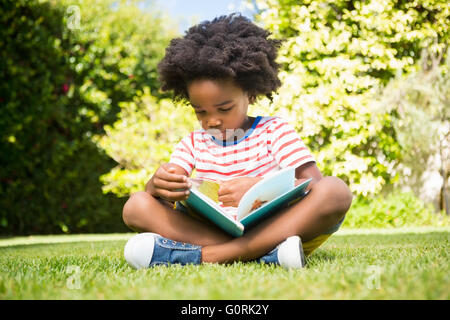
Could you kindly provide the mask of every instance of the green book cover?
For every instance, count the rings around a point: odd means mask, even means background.
[[[190,196],[184,203],[197,213],[216,224],[216,225],[235,237],[241,236],[247,227],[251,227],[266,217],[282,209],[295,201],[301,200],[306,194],[305,190],[312,179],[309,179],[295,187],[295,168],[285,168],[266,177],[251,187],[244,195],[241,200],[237,209],[237,220],[235,220],[225,212],[219,203],[218,198],[219,183],[212,181],[190,178],[192,184]]]

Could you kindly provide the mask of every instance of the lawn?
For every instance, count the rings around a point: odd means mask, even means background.
[[[441,299],[448,300],[450,296],[450,227],[424,227],[418,228],[359,230],[341,229],[309,257],[307,267],[301,270],[288,271],[281,268],[253,263],[237,263],[227,266],[210,264],[182,267],[176,266],[156,268],[136,271],[129,267],[123,257],[124,243],[134,234],[74,235],[22,237],[0,239],[0,300],[9,299]]]

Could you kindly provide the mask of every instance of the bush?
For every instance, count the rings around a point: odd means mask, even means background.
[[[450,95],[450,55],[446,54],[446,60],[442,63],[443,52],[439,56],[424,50],[419,64],[420,69],[405,76],[400,74],[390,81],[388,85],[380,91],[378,98],[373,100],[374,113],[388,113],[392,115],[392,126],[396,132],[397,140],[401,148],[402,156],[402,163],[396,170],[402,173],[393,187],[407,188],[420,196],[425,201],[434,201],[439,203],[439,209],[450,213],[448,206],[448,189],[446,190],[450,176],[450,109],[449,105]],[[439,191],[430,187],[429,178],[432,174],[440,175],[443,182]]]
[[[100,176],[110,171],[117,163],[92,141],[92,136],[104,134],[104,126],[114,122],[121,102],[133,101],[134,92],[145,86],[150,86],[157,94],[156,63],[163,56],[165,46],[171,36],[166,34],[166,21],[138,9],[136,5],[121,3],[112,0],[86,1],[73,1],[3,0],[0,9],[0,132],[1,147],[0,158],[0,234],[21,234],[79,232],[114,232],[127,230],[121,218],[121,211],[125,200],[111,194],[103,194]],[[75,29],[69,28],[68,4],[78,6],[80,13],[80,24]]]
[[[92,137],[118,164],[114,169],[101,177],[104,192],[111,192],[119,196],[126,196],[133,192],[144,190],[146,182],[162,163],[168,162],[175,146],[188,132],[201,128],[191,107],[183,105],[174,105],[170,99],[162,99],[158,101],[150,93],[149,87],[136,93],[135,101],[121,104],[121,111],[118,115],[118,120],[111,126],[105,126],[106,135]]]
[[[395,183],[399,173],[393,169],[401,163],[403,154],[392,124],[392,114],[387,112],[374,116],[371,104],[379,89],[383,87],[399,72],[408,74],[415,70],[420,59],[422,49],[427,48],[434,54],[442,54],[449,43],[448,1],[438,0],[419,1],[381,0],[354,1],[342,0],[331,1],[327,0],[304,1],[288,0],[254,0],[261,10],[256,19],[272,32],[275,38],[286,38],[285,42],[280,51],[279,61],[284,68],[280,75],[283,85],[274,98],[274,103],[268,103],[267,109],[290,118],[302,134],[302,138],[315,154],[319,166],[325,175],[338,176],[348,183],[355,194],[373,196],[379,193],[385,185]]]
[[[418,198],[411,192],[405,192],[395,191],[385,197],[381,196],[371,200],[360,197],[355,199],[343,223],[343,227],[354,228],[391,228],[411,226],[450,226],[450,218],[443,213],[439,214],[435,213],[432,204],[427,204]]]

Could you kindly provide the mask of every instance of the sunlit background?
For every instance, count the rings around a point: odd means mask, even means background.
[[[239,12],[270,32],[272,37],[286,39],[278,52],[281,86],[271,100],[261,96],[249,109],[250,115],[277,115],[290,121],[317,160],[317,165],[324,175],[339,177],[348,184],[355,197],[343,228],[392,227],[448,224],[445,213],[449,211],[450,157],[449,27],[450,5],[444,0],[417,1],[379,0],[358,1],[230,0],[146,0],[0,0],[0,191],[0,235],[128,231],[121,218],[123,204],[131,193],[143,190],[145,184],[159,166],[168,161],[175,145],[192,130],[198,128],[195,115],[189,106],[175,104],[170,92],[162,92],[156,68],[171,40],[182,35],[194,24],[234,12]]]
[[[255,7],[256,3],[250,1],[240,0],[218,0],[214,1],[202,0],[188,0],[184,1],[178,0],[149,0],[141,4],[142,8],[150,8],[152,5],[161,10],[168,13],[174,19],[179,23],[179,29],[180,33],[184,32],[190,26],[196,23],[206,20],[210,20],[216,17],[229,14],[233,12],[239,12],[243,15],[253,20],[253,15],[255,12]]]

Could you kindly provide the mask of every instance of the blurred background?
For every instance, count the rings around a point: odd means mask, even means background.
[[[272,102],[262,97],[250,109],[251,115],[277,115],[287,118],[296,128],[313,153],[323,174],[338,176],[348,183],[356,198],[342,227],[355,228],[449,225],[450,129],[449,33],[450,7],[447,1],[431,0],[421,1],[379,0],[354,1],[228,0],[215,1],[189,0],[120,1],[116,0],[0,0],[0,235],[121,232],[128,231],[121,219],[122,207],[130,193],[143,190],[145,184],[160,164],[168,161],[174,146],[183,136],[194,129],[195,115],[188,106],[173,104],[170,93],[161,92],[156,67],[171,39],[181,36],[193,24],[237,11],[270,31],[273,37],[286,40],[279,53],[281,87]]]

